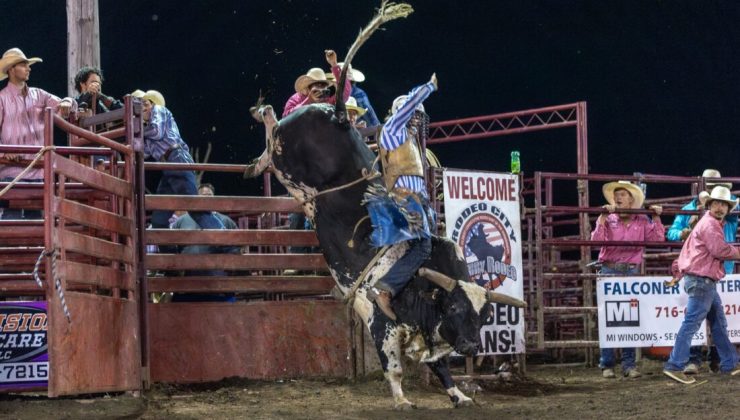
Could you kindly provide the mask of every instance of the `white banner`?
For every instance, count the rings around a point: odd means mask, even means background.
[[[522,268],[522,247],[519,194],[519,177],[515,175],[485,172],[444,170],[444,196],[447,237],[457,243],[463,250],[472,280],[487,289],[523,299]],[[492,315],[481,330],[482,355],[525,353],[524,318],[523,309],[500,305],[492,304]]]
[[[683,321],[688,300],[688,296],[683,289],[683,281],[678,285],[670,287],[664,285],[671,277],[606,277],[597,279],[598,322],[600,347],[605,348],[665,346],[673,346],[678,332]],[[728,322],[728,334],[732,342],[740,344],[740,275],[731,275],[719,282],[717,289],[723,304],[723,310]],[[705,345],[707,340],[706,320],[692,339],[692,345]]]

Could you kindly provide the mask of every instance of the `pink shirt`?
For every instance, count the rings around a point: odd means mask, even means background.
[[[56,108],[61,99],[41,89],[30,87],[25,88],[26,95],[15,85],[8,83],[6,87],[0,91],[0,144],[9,145],[21,145],[44,146],[44,119],[43,112],[46,107]],[[21,166],[10,166],[0,165],[0,179],[15,177],[25,168]],[[35,168],[26,173],[24,179],[43,179],[43,168]],[[32,159],[34,154],[21,155],[23,159]]]
[[[604,225],[598,223],[590,238],[595,241],[665,241],[665,228],[658,217],[653,222],[645,215],[632,215],[627,224],[622,222],[616,212],[607,216]],[[644,247],[603,246],[600,251],[598,260],[602,262],[642,264]]]
[[[297,108],[311,103],[309,96],[297,92],[289,98],[284,107],[284,111],[281,118],[283,118],[290,114]],[[346,100],[350,96],[351,90],[351,84],[348,77],[346,77],[342,100]],[[336,81],[338,82],[341,74],[341,68],[336,64],[331,70]],[[335,104],[337,96],[335,95],[326,101],[326,103]]]
[[[723,261],[731,259],[740,259],[740,250],[728,244],[725,240],[723,223],[713,217],[708,211],[696,225],[685,242],[678,259],[678,269],[681,274],[692,274],[697,276],[708,277],[717,281],[725,276],[725,271]]]

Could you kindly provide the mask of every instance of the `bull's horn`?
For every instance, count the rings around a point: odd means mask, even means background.
[[[511,305],[516,307],[525,308],[527,307],[527,303],[524,301],[504,294],[498,293],[491,291],[487,291],[487,298],[489,302],[496,303]]]
[[[451,292],[457,284],[456,280],[438,271],[423,267],[418,270],[419,275],[426,278],[432,282],[446,290],[447,292]]]

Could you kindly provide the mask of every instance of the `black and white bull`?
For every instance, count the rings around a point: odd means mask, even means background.
[[[372,228],[361,202],[369,182],[379,182],[373,179],[352,183],[373,171],[374,155],[354,128],[350,127],[344,118],[344,106],[318,104],[301,107],[278,123],[271,107],[263,107],[260,112],[266,127],[267,147],[250,171],[254,176],[272,164],[275,175],[293,197],[303,203],[304,212],[313,221],[323,253],[338,287],[344,295],[354,293],[353,308],[367,326],[376,346],[385,376],[390,384],[396,408],[413,407],[402,391],[402,355],[426,363],[441,381],[454,406],[468,405],[473,402],[456,387],[451,377],[445,356],[454,350],[463,355],[474,355],[479,350],[481,321],[489,314],[489,297],[502,302],[524,305],[521,301],[490,292],[468,280],[467,266],[460,248],[450,240],[434,237],[432,255],[409,285],[393,299],[392,305],[398,319],[394,322],[367,299],[367,291],[407,250],[406,242],[390,247],[385,254],[374,260],[378,249],[371,246],[369,239]],[[353,287],[364,270],[367,276],[361,285]]]

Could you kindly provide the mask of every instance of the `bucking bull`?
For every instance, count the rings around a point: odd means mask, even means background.
[[[376,259],[377,248],[370,246],[371,224],[366,220],[367,210],[360,204],[369,184],[381,182],[363,174],[373,173],[375,157],[356,129],[349,126],[343,102],[337,100],[337,106],[318,104],[301,107],[278,123],[272,107],[264,106],[259,110],[266,129],[267,148],[249,171],[255,176],[271,165],[276,176],[294,198],[300,201],[307,216],[314,224],[321,248],[333,277],[344,296],[352,298],[353,308],[367,326],[376,346],[382,367],[389,382],[397,408],[414,407],[403,395],[401,356],[405,355],[416,361],[426,363],[441,381],[455,407],[471,404],[472,400],[456,387],[449,372],[446,356],[454,350],[463,355],[472,356],[479,350],[481,321],[490,315],[492,301],[523,306],[520,300],[490,292],[470,281],[466,263],[459,247],[450,240],[434,236],[432,255],[408,286],[391,302],[398,319],[394,322],[367,299],[367,291],[407,249],[406,242],[390,248]],[[356,284],[362,275],[362,284]]]

